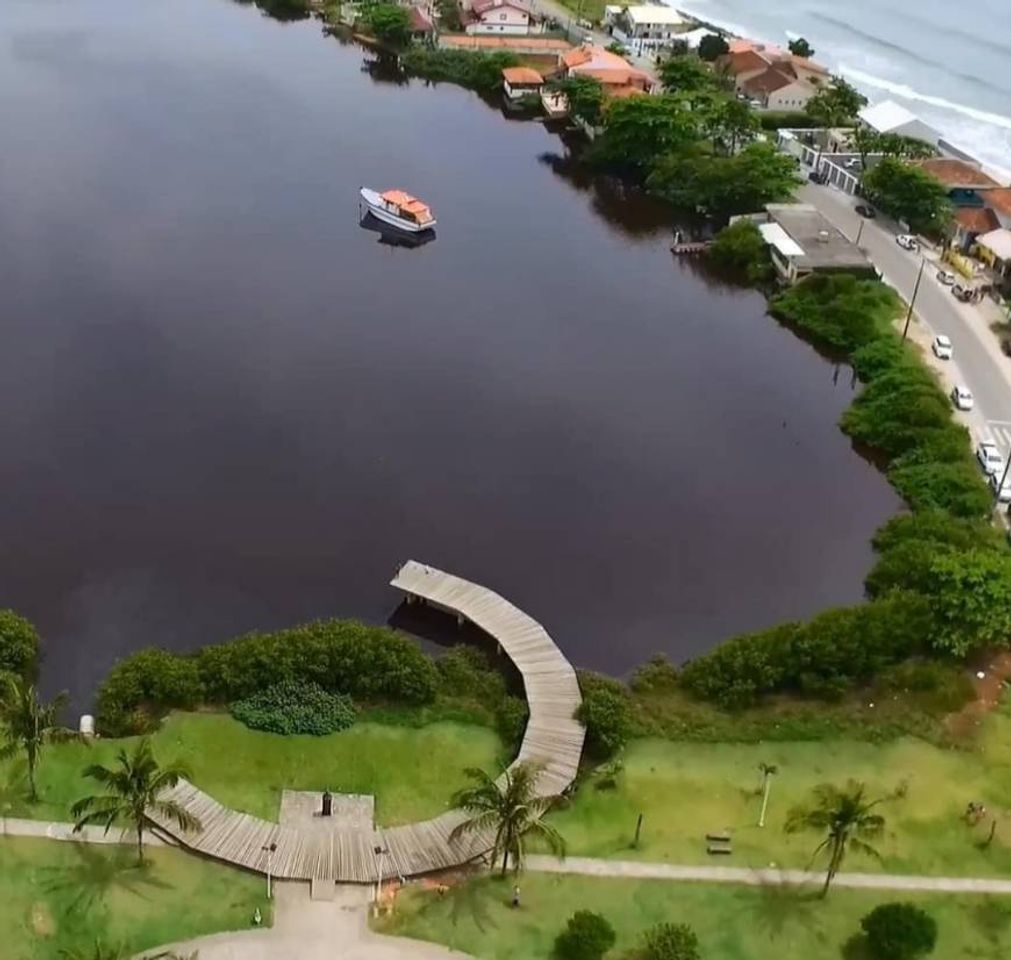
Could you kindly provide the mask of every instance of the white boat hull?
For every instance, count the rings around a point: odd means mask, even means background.
[[[433,229],[436,223],[434,218],[423,226],[418,223],[399,216],[389,211],[381,196],[378,192],[363,187],[360,191],[361,199],[373,216],[382,221],[406,232],[413,233],[419,233]]]

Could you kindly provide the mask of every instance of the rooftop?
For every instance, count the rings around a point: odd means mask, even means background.
[[[932,158],[916,162],[922,169],[935,177],[949,188],[990,188],[1000,186],[978,167],[961,160],[945,158]]]
[[[999,220],[992,210],[984,208],[974,208],[964,207],[956,210],[954,214],[954,221],[965,230],[971,233],[983,234],[997,229],[1001,226]]]
[[[798,82],[798,78],[778,69],[771,67],[764,72],[745,81],[742,85],[743,89],[752,93],[772,93]]]
[[[1011,230],[1001,228],[994,230],[978,237],[976,242],[986,247],[1002,260],[1011,261]]]
[[[780,226],[790,240],[801,250],[801,254],[783,254],[792,258],[800,269],[847,269],[868,270],[871,265],[861,250],[826,220],[814,206],[807,204],[769,204],[766,210],[771,222]]]
[[[486,13],[498,7],[509,7],[525,13],[530,14],[530,8],[519,0],[475,0],[471,8],[472,12],[477,16],[481,16]]]
[[[543,81],[542,75],[532,68],[528,67],[519,66],[504,68],[502,72],[504,79],[512,85],[540,85]]]
[[[995,189],[987,189],[982,195],[984,202],[987,206],[1003,215],[1011,217],[1011,188],[1004,187]]]
[[[633,5],[622,8],[633,22],[643,24],[648,23],[670,25],[678,25],[686,23],[685,19],[674,8],[663,5]]]

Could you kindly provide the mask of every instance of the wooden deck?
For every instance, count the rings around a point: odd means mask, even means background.
[[[158,816],[153,818],[160,828],[182,844],[208,856],[263,873],[268,870],[278,878],[348,882],[373,882],[381,878],[415,875],[462,864],[490,850],[491,838],[473,834],[450,843],[449,834],[466,817],[455,809],[431,820],[388,829],[340,828],[327,835],[305,832],[229,809],[184,780],[168,795],[200,819],[202,830],[183,834],[174,823]],[[492,590],[411,560],[402,567],[391,583],[411,599],[429,604],[470,621],[492,636],[514,663],[523,677],[530,717],[516,762],[531,761],[544,765],[537,789],[543,794],[559,793],[570,785],[576,775],[585,732],[573,716],[581,700],[574,670],[541,625]]]

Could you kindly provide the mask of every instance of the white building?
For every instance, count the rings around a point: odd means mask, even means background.
[[[651,54],[667,46],[682,33],[686,32],[691,25],[674,8],[662,5],[635,5],[631,6],[605,6],[604,25],[613,37],[635,55]]]
[[[893,101],[888,100],[861,109],[858,114],[859,120],[867,127],[879,133],[890,133],[917,139],[935,146],[939,144],[941,137],[940,133],[922,121],[915,114]]]
[[[476,0],[464,13],[465,32],[469,34],[484,34],[526,35],[530,32],[531,16],[530,9],[518,0]]]

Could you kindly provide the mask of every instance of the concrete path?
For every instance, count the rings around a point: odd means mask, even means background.
[[[273,928],[217,934],[159,948],[173,950],[184,956],[198,950],[200,960],[344,960],[467,960],[468,955],[428,942],[382,936],[369,930],[367,923],[372,886],[338,885],[334,901],[311,901],[308,882],[286,881],[275,884],[275,919]]]
[[[70,842],[83,842],[101,844],[132,844],[136,842],[135,832],[115,827],[105,832],[104,827],[91,825],[83,827],[81,833],[74,833],[72,823],[57,822],[12,818],[0,818],[0,836],[32,837]],[[145,829],[144,840],[145,845],[160,846],[166,845],[163,839]]]
[[[825,873],[790,869],[733,867],[728,866],[684,865],[569,857],[562,861],[550,856],[529,856],[525,867],[532,871],[591,876],[742,884],[756,886],[788,884],[797,885],[819,885],[824,882]],[[833,882],[836,887],[955,893],[1011,894],[1011,880],[991,878],[962,878],[883,874],[838,873]]]

